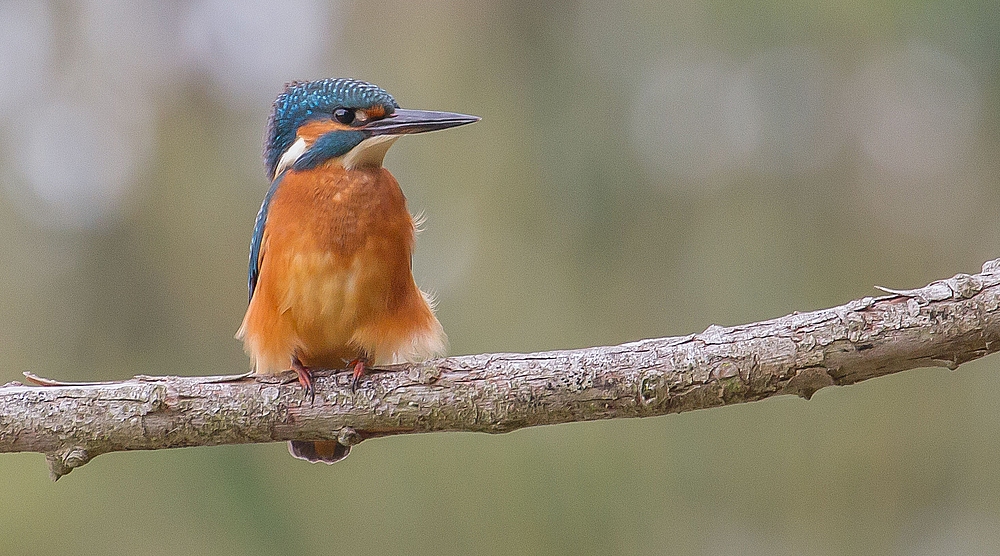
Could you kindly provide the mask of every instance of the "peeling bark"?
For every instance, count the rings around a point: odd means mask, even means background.
[[[890,295],[864,298],[840,306],[734,327],[711,326],[702,333],[689,336],[643,340],[615,346],[525,354],[486,354],[454,357],[376,370],[352,393],[349,374],[317,371],[315,403],[311,403],[292,377],[252,377],[244,375],[208,377],[136,377],[128,381],[101,383],[64,383],[28,376],[36,385],[13,383],[0,387],[0,452],[44,452],[54,480],[105,452],[293,440],[336,440],[349,447],[372,437],[439,431],[507,432],[529,426],[614,418],[653,416],[753,401],[784,393],[809,398],[822,387],[849,384],[917,367],[938,366],[952,368],[1000,349],[1000,259],[986,262],[980,275],[960,274],[911,291],[884,290]]]

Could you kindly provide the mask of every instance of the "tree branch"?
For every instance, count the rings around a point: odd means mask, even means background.
[[[348,447],[372,437],[436,431],[470,431],[501,433],[531,426],[601,419],[652,416],[753,401],[784,393],[808,398],[821,387],[848,384],[922,366],[955,367],[1000,349],[1000,259],[986,263],[980,275],[960,275],[911,291],[883,290],[891,295],[858,299],[842,306],[733,327],[712,326],[698,335],[637,341],[615,346],[526,354],[487,354],[453,357],[377,370],[352,393],[349,374],[318,371],[315,403],[311,403],[293,377],[147,377],[109,383],[63,383],[27,376],[39,386],[11,383],[0,388],[0,452],[44,452],[53,480],[105,452],[292,440],[337,440]]]

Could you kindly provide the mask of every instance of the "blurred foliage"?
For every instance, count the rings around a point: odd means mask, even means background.
[[[259,143],[269,106],[284,80],[350,75],[379,83],[406,107],[451,110],[484,116],[477,126],[400,141],[386,158],[416,211],[427,215],[414,262],[418,282],[436,293],[453,354],[569,348],[692,332],[833,305],[875,293],[871,286],[910,287],[977,268],[1000,253],[1000,190],[997,179],[1000,14],[993,2],[732,2],[574,1],[287,3],[315,10],[323,40],[311,43],[281,11],[293,8],[258,0],[244,9],[262,31],[229,37],[237,66],[275,44],[298,45],[309,60],[262,66],[259,87],[238,67],[241,98],[212,78],[217,50],[191,50],[210,62],[179,70],[170,54],[132,66],[112,56],[93,72],[77,55],[105,44],[117,55],[202,28],[158,22],[177,7],[56,2],[45,4],[51,28],[48,72],[19,97],[22,109],[45,90],[71,100],[108,91],[117,76],[139,71],[155,84],[131,105],[114,104],[117,119],[149,118],[152,137],[128,137],[121,146],[146,145],[121,191],[63,201],[45,173],[66,159],[54,149],[89,150],[68,128],[33,136],[34,118],[3,137],[4,190],[0,193],[0,341],[5,380],[18,380],[23,369],[60,379],[121,379],[137,374],[239,373],[248,363],[233,335],[245,308],[246,250],[253,218],[265,190]],[[212,554],[337,553],[477,554],[979,554],[1000,551],[1000,516],[996,358],[988,358],[951,371],[921,369],[847,388],[822,390],[811,402],[790,398],[670,417],[538,428],[500,436],[441,434],[370,441],[336,467],[311,466],[288,457],[282,445],[225,447],[108,455],[52,485],[37,454],[0,457],[8,503],[0,514],[5,553]],[[0,71],[9,83],[39,63],[0,43]],[[199,18],[228,9],[223,1],[191,1]],[[112,149],[73,164],[99,163],[122,154]],[[111,29],[95,40],[80,29]],[[44,39],[28,28],[21,42]]]

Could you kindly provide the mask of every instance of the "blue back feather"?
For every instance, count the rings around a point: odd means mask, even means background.
[[[248,300],[252,299],[256,286],[260,270],[260,254],[267,215],[270,203],[283,177],[283,173],[274,179],[267,192],[256,217],[250,244],[248,279]]]

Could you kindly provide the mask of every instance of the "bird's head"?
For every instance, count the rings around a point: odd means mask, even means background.
[[[347,169],[366,166],[380,166],[388,148],[400,135],[445,129],[479,121],[479,117],[455,113],[401,109],[391,95],[377,86],[363,81],[343,78],[333,78],[316,81],[290,83],[274,103],[266,134],[264,151],[265,167],[271,180],[287,169],[305,170],[338,159]]]

